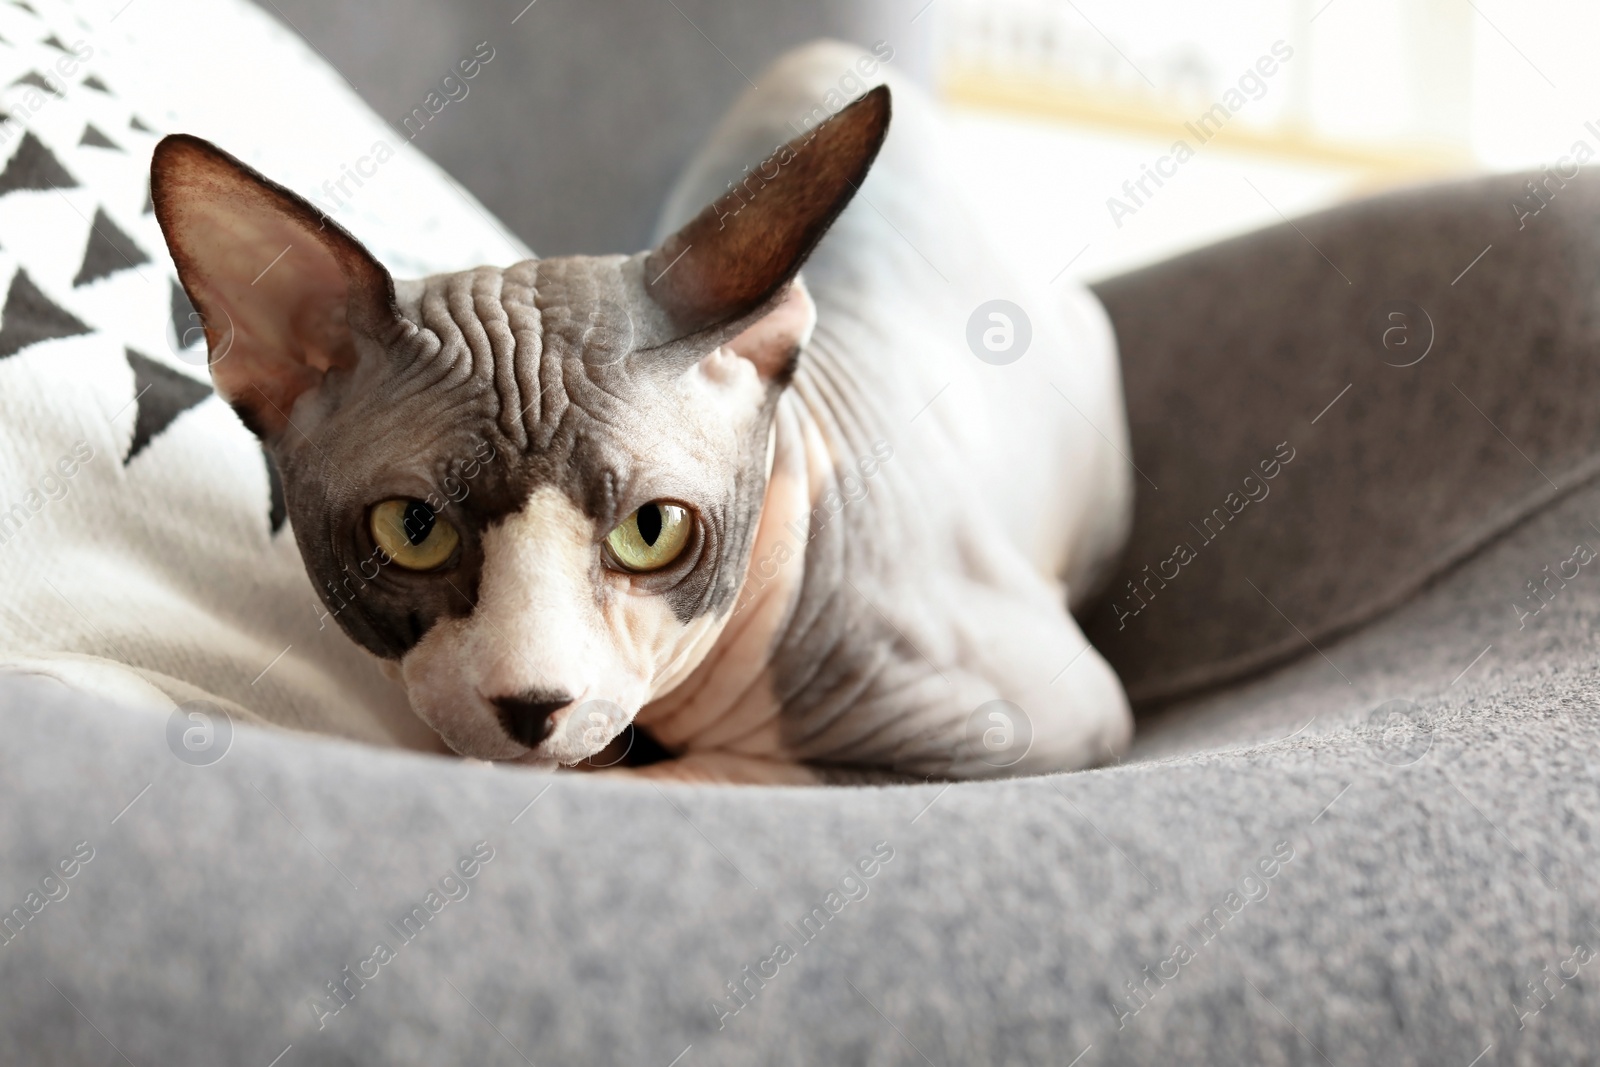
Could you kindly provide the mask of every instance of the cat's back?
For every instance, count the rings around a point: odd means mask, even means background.
[[[1069,281],[1050,286],[1019,278],[976,218],[952,176],[953,152],[936,106],[918,86],[897,74],[890,45],[869,49],[821,40],[782,56],[733,107],[683,174],[663,212],[660,230],[669,233],[739,181],[761,196],[757,164],[880,82],[893,93],[890,131],[866,181],[802,270],[818,310],[817,333],[802,363],[804,377],[824,380],[815,393],[850,405],[849,418],[838,412],[836,452],[852,457],[881,439],[892,444],[916,496],[948,495],[952,479],[1012,537],[1037,569],[1066,577],[1075,589],[1120,546],[1131,502],[1131,473],[1122,457],[1126,435],[1115,347],[1108,320],[1091,294]]]

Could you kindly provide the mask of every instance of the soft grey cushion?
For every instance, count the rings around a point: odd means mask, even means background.
[[[1528,175],[1511,175],[1395,194],[1275,227],[1099,285],[1121,347],[1137,478],[1136,527],[1108,602],[1086,627],[1139,703],[1173,698],[1305,652],[1393,607],[1527,514],[1600,474],[1600,418],[1587,398],[1600,396],[1600,186],[1589,171],[1558,189],[1550,182],[1547,208],[1519,220]],[[1571,544],[1560,555],[1538,560],[1504,589],[1500,610],[1509,622],[1525,581],[1570,555]],[[1244,482],[1285,441],[1297,456],[1271,482]],[[1193,547],[1192,562],[1164,564],[1181,544]],[[1415,306],[1404,322],[1386,317],[1404,301]],[[1247,504],[1246,490],[1269,496]]]

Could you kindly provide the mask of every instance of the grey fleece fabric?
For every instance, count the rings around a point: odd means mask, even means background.
[[[1588,486],[1538,514],[1391,616],[1265,677],[1155,718],[1125,765],[1063,776],[941,787],[774,789],[686,788],[468,764],[241,728],[219,762],[195,767],[165,714],[85,705],[65,692],[17,682],[0,689],[1,890],[5,906],[22,905],[57,862],[94,850],[0,949],[0,1062],[38,1064],[541,1064],[1450,1064],[1591,1063],[1600,1005],[1591,988],[1600,947],[1600,783],[1593,669],[1600,578],[1586,565],[1521,628],[1505,605],[1527,575],[1596,537],[1600,490]],[[343,980],[347,1006],[327,991]]]
[[[1600,473],[1600,328],[1600,174],[1580,169],[1574,177],[1515,175],[1418,189],[1315,215],[1206,249],[1095,287],[1112,316],[1122,352],[1137,478],[1136,527],[1109,599],[1085,628],[1139,702],[1166,701],[1296,655],[1391,608],[1531,510]],[[1281,446],[1296,457],[1264,480]],[[1525,186],[1531,177],[1541,181],[1537,198]]]

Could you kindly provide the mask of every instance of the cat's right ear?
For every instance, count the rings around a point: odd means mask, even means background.
[[[719,344],[735,339],[733,350],[756,365],[763,378],[781,378],[792,367],[794,355],[808,334],[816,313],[803,287],[791,284],[812,251],[864,181],[887,134],[891,111],[889,88],[877,86],[811,130],[782,146],[722,197],[704,209],[645,258],[643,266],[647,294],[667,315],[675,338],[705,336]]]
[[[271,444],[285,434],[295,402],[323,385],[329,373],[356,370],[360,335],[384,344],[402,328],[390,275],[354,238],[306,201],[205,140],[176,134],[159,142],[152,161],[151,192],[155,212],[183,285],[204,326],[215,387],[254,432]]]

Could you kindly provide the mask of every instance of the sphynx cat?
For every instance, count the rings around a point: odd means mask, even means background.
[[[625,773],[710,781],[794,783],[888,777],[964,778],[1068,769],[1110,758],[1126,744],[1132,723],[1119,681],[1071,616],[1110,567],[1127,531],[1132,497],[1115,345],[1105,315],[1084,289],[1049,297],[1015,280],[951,188],[936,116],[914,87],[884,78],[871,53],[822,43],[784,57],[732,111],[671,197],[665,237],[649,252],[544,259],[397,281],[351,236],[304,200],[197,137],[169,136],[153,157],[152,199],[183,284],[205,325],[214,385],[273,454],[304,563],[330,612],[353,641],[395,666],[416,712],[458,754],[544,765],[606,762],[626,730],[664,758]],[[846,105],[843,89],[881,82]]]

